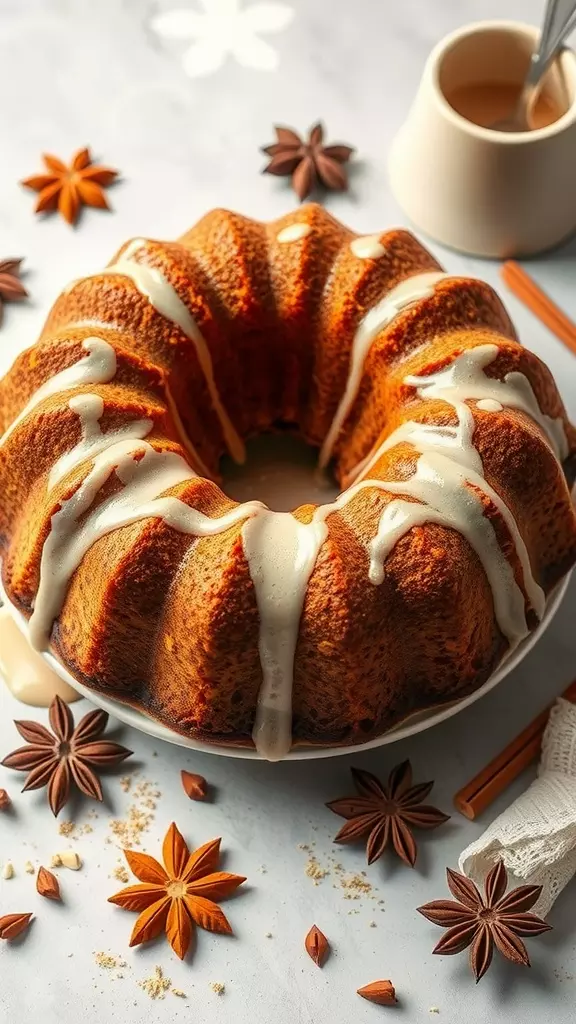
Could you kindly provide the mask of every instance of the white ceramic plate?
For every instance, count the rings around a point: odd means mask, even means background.
[[[507,676],[523,659],[547,629],[559,607],[568,586],[571,573],[557,585],[548,598],[545,614],[536,630],[531,634],[506,658],[485,684],[469,696],[434,710],[416,713],[381,736],[365,743],[350,746],[295,748],[286,756],[291,760],[297,760],[330,757],[363,751],[402,740],[446,720],[472,704],[491,690]],[[79,683],[51,653],[46,653],[44,657],[54,671],[65,681],[94,704],[108,712],[117,719],[155,738],[180,746],[199,751],[223,756],[261,760],[255,749],[220,745],[213,745],[179,735],[143,713],[112,699],[104,697]],[[0,596],[21,629],[27,631],[26,619],[9,603],[0,582]]]

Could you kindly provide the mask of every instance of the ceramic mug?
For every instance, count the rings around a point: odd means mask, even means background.
[[[546,92],[564,113],[551,125],[524,133],[508,133],[481,127],[457,113],[445,97],[457,89],[480,82],[522,83],[538,36],[538,29],[518,22],[493,21],[471,24],[443,39],[430,54],[413,107],[392,145],[389,160],[390,185],[398,203],[418,228],[439,242],[474,255],[503,258],[532,254],[553,247],[576,230],[576,53],[564,48],[546,75]]]

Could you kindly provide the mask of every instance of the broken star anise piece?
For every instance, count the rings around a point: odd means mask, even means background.
[[[17,770],[30,772],[22,792],[47,787],[49,804],[55,817],[68,801],[72,783],[88,797],[101,801],[103,797],[101,785],[97,771],[120,763],[133,753],[119,744],[101,738],[108,721],[108,714],[100,709],[89,712],[75,728],[71,710],[57,695],[49,708],[49,720],[53,733],[39,723],[31,721],[15,721],[16,728],[28,745],[19,748],[4,758],[1,765]]]
[[[421,803],[429,795],[434,783],[430,782],[412,785],[412,772],[410,762],[405,760],[391,771],[386,786],[377,777],[366,771],[353,768],[351,770],[359,796],[339,799],[329,802],[326,807],[348,820],[335,837],[333,842],[342,843],[354,842],[367,836],[367,858],[370,865],[381,856],[388,845],[392,845],[397,855],[407,864],[413,867],[417,856],[417,847],[412,834],[412,828],[433,829],[448,820],[449,816],[432,806]]]
[[[355,149],[345,144],[324,145],[324,129],[319,121],[309,131],[307,140],[303,140],[294,130],[281,126],[274,126],[277,138],[277,142],[262,149],[271,159],[262,172],[280,176],[291,176],[293,189],[301,201],[307,197],[318,183],[331,190],[347,190],[348,180],[344,164],[348,162]]]
[[[10,301],[16,301],[28,297],[28,293],[19,277],[20,269],[23,260],[20,258],[8,258],[10,259],[0,260],[0,323],[1,323],[4,303]]]
[[[416,909],[434,924],[448,929],[433,950],[434,954],[455,955],[470,946],[470,964],[477,983],[489,968],[495,946],[505,958],[517,964],[530,966],[527,950],[520,936],[536,936],[550,930],[551,926],[537,916],[528,912],[538,900],[543,887],[534,885],[519,886],[505,895],[508,881],[506,869],[500,859],[486,877],[483,896],[473,882],[465,876],[448,868],[447,873],[448,886],[456,900],[435,900]]]
[[[42,156],[46,169],[44,173],[28,177],[22,180],[20,184],[39,193],[39,197],[35,209],[36,214],[57,210],[71,226],[76,222],[82,205],[110,209],[103,188],[112,184],[118,176],[119,172],[109,167],[93,164],[89,148],[79,149],[73,156],[69,167],[62,160],[48,153]]]
[[[245,881],[245,877],[217,871],[221,839],[213,840],[191,853],[176,825],[172,823],[164,839],[162,851],[164,866],[151,856],[132,850],[123,850],[130,868],[142,884],[127,887],[108,900],[125,910],[140,912],[130,939],[130,947],[152,940],[164,931],[174,951],[183,960],[189,947],[195,925],[210,931],[228,934],[232,932],[229,922],[215,901],[227,897]]]

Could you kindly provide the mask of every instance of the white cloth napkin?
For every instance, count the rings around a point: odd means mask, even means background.
[[[488,827],[486,831],[463,851],[459,859],[460,870],[479,884],[497,860],[502,859],[508,871],[510,885],[527,884],[543,885],[542,894],[533,911],[543,917],[547,914],[561,891],[576,872],[576,705],[559,698],[551,711],[543,740],[541,761],[538,770],[538,777],[522,795]]]

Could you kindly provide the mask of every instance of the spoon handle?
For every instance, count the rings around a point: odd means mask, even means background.
[[[526,82],[528,87],[534,86],[538,83],[546,68],[554,56],[562,41],[571,30],[576,27],[576,0],[548,0],[544,22],[538,44],[532,59]]]

